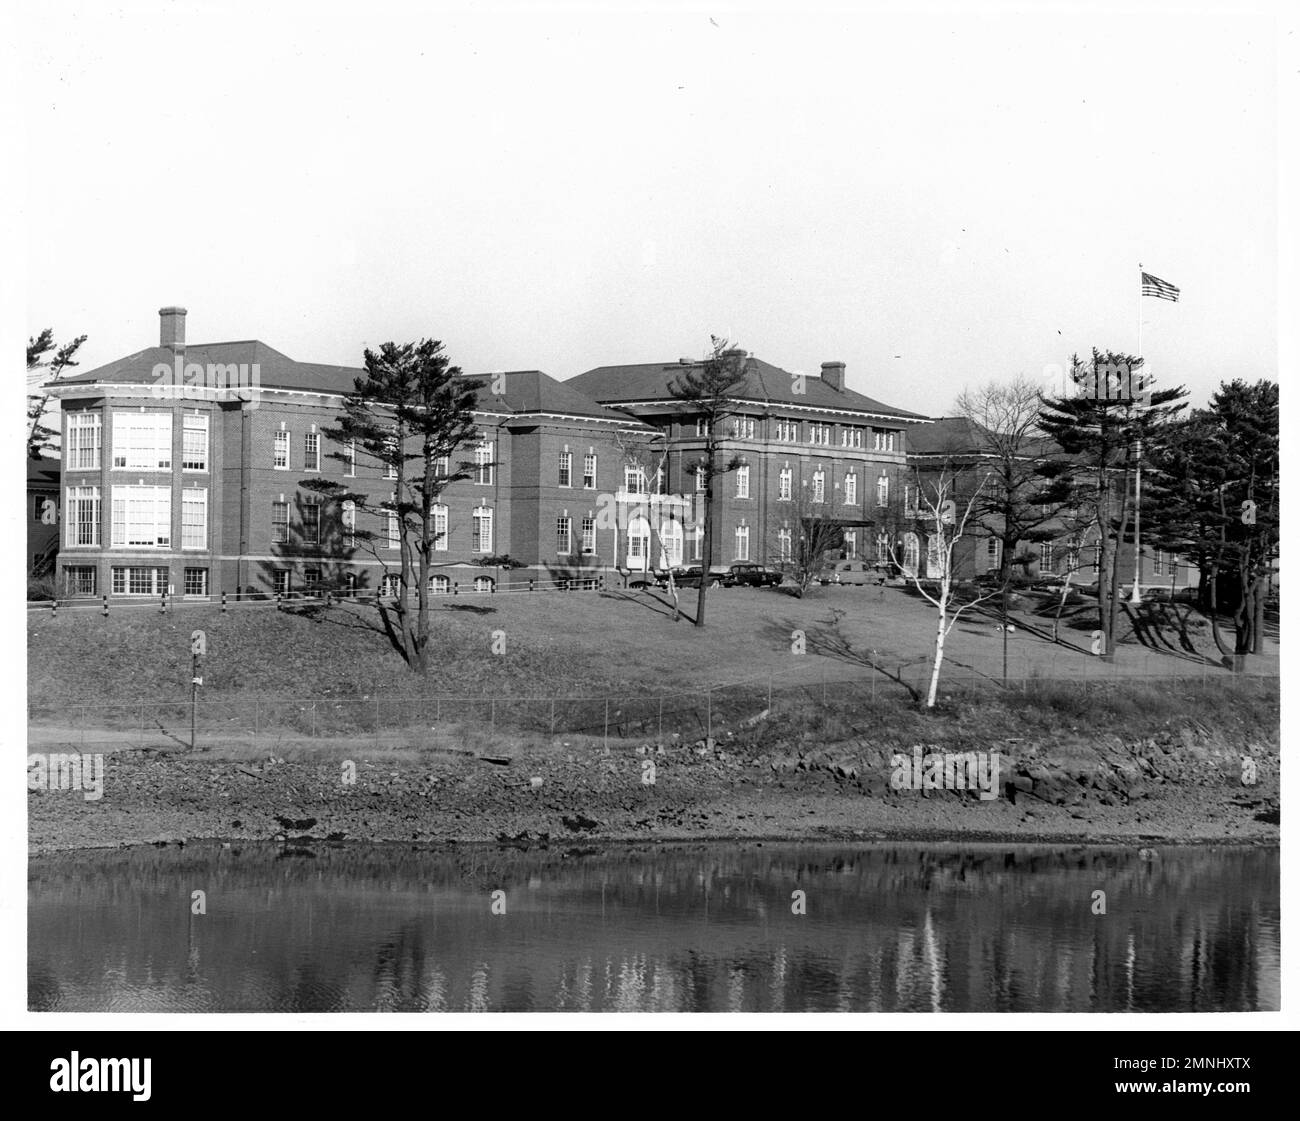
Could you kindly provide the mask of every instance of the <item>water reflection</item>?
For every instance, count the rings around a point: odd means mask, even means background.
[[[581,852],[435,852],[395,846],[323,846],[295,851],[260,845],[129,850],[33,858],[29,867],[29,1007],[56,1011],[1229,1011],[1277,1009],[1279,1000],[1279,860],[1276,848],[1161,848],[1157,860],[1140,860],[1132,850],[993,846],[758,847],[752,844]],[[207,915],[191,914],[191,891],[206,891]],[[491,914],[490,895],[506,892],[506,915]],[[792,914],[793,891],[806,892],[807,914]],[[1106,914],[1092,913],[1095,890],[1106,891]]]

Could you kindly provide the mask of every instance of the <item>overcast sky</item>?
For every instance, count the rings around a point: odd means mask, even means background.
[[[365,345],[434,335],[467,372],[538,367],[563,380],[596,365],[698,356],[719,333],[781,367],[814,373],[825,360],[846,361],[848,386],[901,408],[942,415],[961,386],[1065,362],[1072,350],[1137,348],[1138,264],[1183,289],[1181,303],[1142,299],[1144,352],[1162,384],[1180,380],[1201,400],[1223,377],[1277,377],[1276,27],[1270,13],[1012,12],[829,13],[648,9],[632,14],[570,8],[470,14],[382,4],[126,3],[33,6],[28,20],[28,333],[51,325],[60,339],[87,332],[83,370],[157,342],[159,306],[186,305],[191,343],[257,337],[299,360],[359,365]]]

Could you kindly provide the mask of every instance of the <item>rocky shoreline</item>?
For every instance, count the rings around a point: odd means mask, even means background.
[[[733,733],[721,741],[646,743],[606,749],[593,744],[519,749],[507,757],[406,747],[392,753],[356,751],[325,742],[310,758],[225,758],[219,753],[118,752],[103,757],[103,797],[89,798],[76,789],[37,789],[28,794],[30,854],[72,849],[214,840],[318,840],[533,845],[635,841],[776,840],[1016,841],[1079,844],[1278,843],[1280,828],[1277,734],[1247,740],[1186,727],[1131,741],[1112,735],[1069,738],[1046,745],[1019,739],[979,746],[998,757],[996,790],[896,789],[897,754],[920,748],[849,741],[827,749],[805,746],[761,751]],[[968,751],[964,744],[924,745],[926,750]]]

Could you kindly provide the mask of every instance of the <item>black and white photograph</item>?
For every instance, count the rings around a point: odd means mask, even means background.
[[[15,5],[8,84],[18,124],[7,227],[20,243],[4,287],[27,348],[24,399],[9,402],[11,467],[24,463],[22,606],[8,679],[27,766],[5,815],[11,874],[7,1026],[60,1033],[60,1058],[28,1075],[43,1093],[112,1091],[147,1100],[148,1068],[76,1040],[76,1030],[363,1028],[462,1030],[473,1012],[506,1030],[717,1029],[1267,1031],[1293,1025],[1282,964],[1282,594],[1281,364],[1294,356],[1295,179],[1285,174],[1299,59],[1294,9],[1268,4],[973,5],[264,3],[59,0]],[[1096,1097],[1249,1094],[1254,1067],[1182,1058],[1155,1069],[1142,1057],[1199,1051],[1115,1044]]]

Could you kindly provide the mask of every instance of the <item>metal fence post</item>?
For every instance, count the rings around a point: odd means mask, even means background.
[[[711,723],[711,685],[706,690],[706,739],[712,738]]]
[[[109,598],[107,592],[103,596],[103,604],[102,613],[105,618],[109,615]]]
[[[227,594],[224,590],[221,594],[221,612],[224,614],[227,610]]]
[[[604,708],[605,708],[604,723],[604,745],[607,750],[608,746],[609,718],[609,700],[606,696]]]

